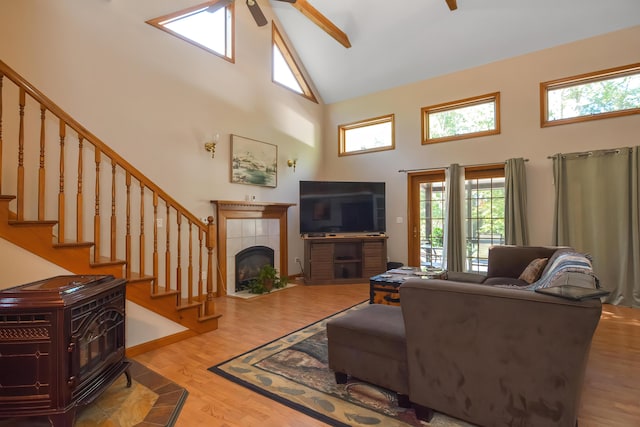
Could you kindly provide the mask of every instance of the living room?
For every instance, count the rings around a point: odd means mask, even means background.
[[[298,203],[298,182],[304,180],[384,181],[387,187],[387,214],[388,254],[393,261],[407,262],[407,176],[400,169],[441,168],[453,163],[468,164],[499,163],[514,157],[527,157],[530,245],[551,244],[554,197],[552,163],[548,155],[637,145],[638,115],[546,128],[539,127],[540,82],[636,63],[640,28],[636,26],[370,94],[329,104],[313,103],[272,83],[269,54],[271,30],[257,29],[245,7],[237,7],[236,63],[231,63],[185,44],[147,25],[145,20],[191,5],[187,0],[159,6],[151,1],[130,3],[97,1],[83,2],[4,2],[0,8],[0,58],[20,73],[200,218],[212,215],[211,200],[245,200],[250,197],[262,202]],[[501,134],[487,137],[427,145],[420,144],[420,107],[498,91],[501,95]],[[267,142],[278,146],[278,180],[275,189],[230,183],[231,134]],[[396,116],[396,150],[352,156],[337,156],[337,125],[391,113]],[[288,270],[291,275],[301,273],[295,258],[303,258],[303,243],[298,234],[297,207],[289,211]],[[203,149],[203,143],[220,134],[214,158]],[[19,278],[22,282],[41,278],[47,271],[29,271]],[[15,260],[15,254],[4,247],[2,258]],[[296,159],[296,169],[285,166],[288,159]],[[263,7],[270,18],[275,17],[268,7]]]

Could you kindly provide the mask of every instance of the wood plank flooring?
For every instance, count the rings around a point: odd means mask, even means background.
[[[368,299],[368,284],[344,285],[298,286],[249,300],[226,297],[216,299],[216,309],[224,316],[220,319],[219,329],[135,357],[134,359],[186,388],[189,393],[176,427],[206,426],[211,427],[289,426],[293,427],[324,426],[325,424],[213,374],[207,368],[358,303]],[[606,305],[595,335],[587,370],[579,420],[580,427],[622,426],[640,426],[640,332],[640,310]]]

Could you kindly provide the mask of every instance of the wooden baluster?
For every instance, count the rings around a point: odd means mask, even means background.
[[[95,151],[95,201],[94,226],[94,262],[98,262],[100,255],[100,186],[100,172],[101,152],[96,146]]]
[[[2,186],[3,154],[3,148],[2,129],[3,107],[3,84],[4,74],[0,72],[0,194],[2,194]]]
[[[171,259],[170,242],[170,206],[167,202],[166,209],[166,240],[165,263],[165,291],[169,292],[171,288],[171,270],[170,263]]]
[[[60,142],[59,179],[58,210],[58,242],[61,243],[65,241],[65,201],[64,184],[65,164],[64,159],[66,131],[66,123],[60,118],[59,127]]]
[[[17,208],[16,212],[18,221],[24,221],[24,131],[24,120],[25,98],[25,90],[20,87],[19,94],[19,114],[20,118],[19,125],[18,154],[17,186]]]
[[[83,181],[83,137],[79,135],[78,156],[78,180],[77,185],[76,208],[76,242],[83,242],[83,229],[84,225],[83,216],[83,191],[82,187]]]
[[[126,266],[125,270],[127,278],[131,277],[132,252],[131,247],[131,194],[131,174],[127,170],[126,175],[126,226],[125,249],[125,254]]]
[[[177,265],[176,270],[176,289],[178,292],[178,301],[180,301],[182,293],[182,275],[181,262],[182,264],[181,258],[182,254],[181,253],[181,230],[182,214],[178,210],[176,215],[177,223],[177,254],[176,261]]]
[[[203,274],[203,255],[202,257],[203,251],[203,240],[204,232],[202,228],[198,227],[198,233],[199,243],[198,254],[199,258],[198,261],[199,265],[198,280],[198,297],[201,302],[203,294],[203,282],[202,278]]]
[[[154,226],[153,254],[153,277],[154,277],[152,286],[153,294],[158,294],[158,262],[159,264],[158,255],[158,218],[157,214],[158,208],[158,195],[155,190],[153,193],[153,204]]]
[[[188,284],[187,282],[188,290],[188,302],[190,305],[193,301],[193,278],[192,249],[193,244],[192,231],[192,224],[191,220],[188,221],[189,231],[189,238],[188,261]]]
[[[139,249],[139,273],[142,277],[145,273],[145,245],[144,222],[144,192],[145,186],[143,182],[140,182],[140,226]]]
[[[113,262],[116,258],[116,249],[117,243],[116,234],[117,230],[116,228],[117,224],[116,217],[116,167],[117,165],[115,160],[111,159],[112,178],[111,181],[111,210],[110,233],[110,258]]]
[[[213,217],[209,216],[207,219],[206,247],[208,252],[207,267],[207,304],[205,304],[205,315],[213,314],[210,309],[210,305],[213,301],[215,295],[213,289],[213,276],[214,272],[213,261],[213,251],[217,237]]]
[[[45,184],[46,180],[45,167],[45,121],[46,111],[45,107],[41,103],[40,110],[41,114],[40,133],[40,151],[39,160],[38,183],[38,221],[44,221],[45,217]]]

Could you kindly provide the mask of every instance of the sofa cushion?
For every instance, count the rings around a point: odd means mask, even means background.
[[[532,260],[522,273],[520,274],[519,279],[523,280],[529,284],[533,283],[539,279],[547,263],[548,258],[537,258]]]
[[[518,246],[501,245],[497,246],[493,246],[489,249],[487,277],[507,277],[518,278],[519,276],[533,259],[540,258],[550,258],[558,249],[558,247],[534,246]]]
[[[524,280],[511,277],[490,277],[485,280],[482,284],[493,286],[508,287],[525,287],[531,285]]]

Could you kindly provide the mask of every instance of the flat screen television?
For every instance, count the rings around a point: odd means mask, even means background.
[[[330,234],[353,233],[384,233],[386,229],[385,208],[385,182],[308,181],[300,181],[300,234]]]

